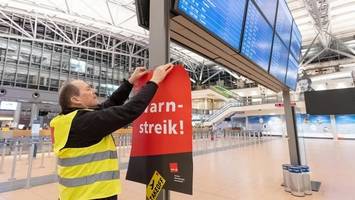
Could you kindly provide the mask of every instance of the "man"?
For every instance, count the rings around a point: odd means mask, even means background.
[[[94,90],[86,82],[79,80],[70,81],[61,88],[59,96],[59,101],[62,111],[59,115],[52,120],[50,124],[52,131],[53,148],[58,160],[58,172],[59,192],[60,200],[84,200],[95,199],[116,200],[120,190],[119,172],[116,148],[111,133],[129,124],[141,115],[153,97],[157,89],[160,82],[164,80],[167,75],[172,69],[171,63],[157,67],[154,71],[151,79],[134,97],[124,104],[125,101],[128,97],[134,82],[148,72],[143,68],[137,68],[129,79],[122,84],[104,103],[98,104],[97,97]]]
[[[314,91],[314,89],[312,87],[312,81],[311,79],[307,77],[304,77],[298,80],[299,92],[302,93],[309,91]]]

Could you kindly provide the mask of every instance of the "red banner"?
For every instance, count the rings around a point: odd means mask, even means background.
[[[191,112],[192,108],[191,101],[191,90],[189,76],[183,67],[175,67],[166,78],[159,86],[158,90],[150,104],[142,115],[133,122],[133,140],[136,145],[132,146],[131,156],[141,156],[167,154],[173,153],[192,152],[192,133]],[[151,78],[152,73],[151,73],[136,84],[134,90],[138,90],[143,85]]]
[[[192,118],[191,88],[189,76],[185,69],[181,66],[174,66],[173,70],[167,76],[164,81],[160,83],[157,92],[143,114],[133,122],[132,148],[126,179],[142,183],[147,184],[155,171],[158,171],[167,181],[164,187],[166,189],[185,193],[192,194]],[[133,89],[135,93],[151,79],[152,71],[137,81]]]

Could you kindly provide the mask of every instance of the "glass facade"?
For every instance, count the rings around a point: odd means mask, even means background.
[[[0,86],[9,86],[33,89],[37,90],[58,91],[62,83],[69,79],[80,79],[84,80],[90,84],[96,89],[99,96],[104,97],[108,96],[123,80],[129,76],[129,71],[137,66],[147,65],[148,51],[145,47],[107,35],[101,34],[64,25],[57,24],[60,29],[66,33],[64,37],[50,22],[44,22],[38,23],[36,28],[28,21],[13,14],[9,14],[14,21],[25,30],[34,34],[33,28],[36,35],[35,39],[27,39],[17,29],[0,23],[0,32],[12,37],[0,37]],[[73,45],[65,38],[68,37],[72,41],[77,41]],[[9,20],[4,17],[3,20]],[[135,54],[131,52],[139,52]]]

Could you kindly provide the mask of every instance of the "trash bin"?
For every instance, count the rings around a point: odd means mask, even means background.
[[[300,197],[305,196],[303,183],[302,168],[301,166],[291,166],[293,167],[289,167],[290,179],[290,184],[291,194],[295,196]]]
[[[304,192],[307,195],[311,195],[312,193],[311,183],[310,176],[310,171],[309,166],[301,166],[303,180]]]
[[[286,192],[291,192],[290,185],[290,175],[288,169],[289,171],[289,167],[293,166],[289,164],[284,164],[282,165],[283,171],[283,185],[285,189]]]

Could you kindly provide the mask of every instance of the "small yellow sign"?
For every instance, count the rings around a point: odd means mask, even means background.
[[[149,200],[156,200],[166,181],[157,171],[155,171],[149,183],[146,188],[146,199]]]

